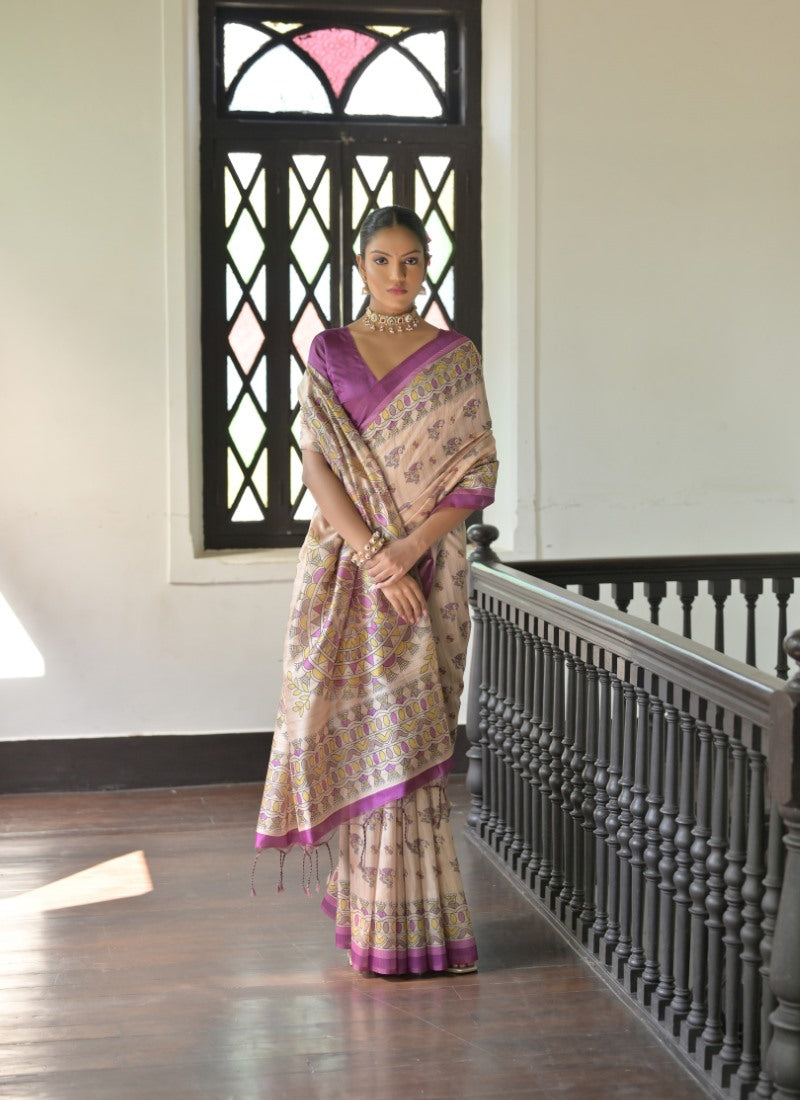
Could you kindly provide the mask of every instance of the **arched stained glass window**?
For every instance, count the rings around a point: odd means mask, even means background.
[[[335,25],[311,29],[304,23],[243,22],[241,14],[222,23],[222,100],[226,111],[271,115],[299,114],[329,116],[443,119],[448,118],[447,56],[455,41],[444,20],[440,28],[420,31],[411,26]]]
[[[349,322],[362,309],[361,283],[352,260],[363,221],[372,209],[395,202],[413,207],[425,222],[432,254],[419,311],[439,328],[454,327],[480,340],[480,153],[479,0],[453,0],[431,14],[429,4],[419,0],[385,10],[356,2],[350,12],[340,2],[308,8],[253,0],[199,0],[201,49],[202,293],[204,480],[204,532],[208,549],[294,545],[302,541],[314,504],[302,483],[298,394],[311,342],[320,329]]]

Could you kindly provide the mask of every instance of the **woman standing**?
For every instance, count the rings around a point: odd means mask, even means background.
[[[423,285],[428,257],[424,226],[412,211],[392,205],[373,212],[363,225],[357,262],[370,303],[362,316],[348,327],[326,331],[314,338],[301,390],[303,477],[317,505],[300,558],[286,642],[281,703],[257,829],[256,848],[279,848],[281,863],[292,845],[303,847],[303,885],[308,890],[319,849],[339,826],[339,861],[329,878],[322,908],[335,920],[337,946],[347,949],[354,969],[383,974],[474,971],[477,952],[453,843],[445,783],[451,765],[469,630],[467,600],[464,519],[493,500],[497,466],[478,354],[469,339],[423,322],[413,304]]]

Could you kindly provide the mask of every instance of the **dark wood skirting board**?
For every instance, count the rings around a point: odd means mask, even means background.
[[[129,736],[36,740],[0,741],[0,794],[66,791],[112,790],[255,782],[265,775],[272,737],[271,732]],[[454,773],[466,773],[466,740],[464,727],[459,725],[456,742]]]

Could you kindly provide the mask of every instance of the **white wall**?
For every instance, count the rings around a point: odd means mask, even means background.
[[[163,14],[160,1],[33,0],[5,11],[0,47],[5,164],[0,180],[3,324],[0,328],[3,428],[0,434],[0,589],[45,658],[44,678],[0,681],[0,735],[4,738],[116,733],[239,730],[272,728],[289,582],[268,585],[175,585],[168,583],[168,367],[175,338],[167,328],[166,281],[175,278],[175,256],[166,270]],[[169,15],[181,7],[169,0]]]
[[[797,432],[792,373],[800,346],[800,75],[796,46],[800,38],[800,4],[790,0],[484,0],[486,114],[492,121],[484,137],[487,308],[484,350],[496,406],[514,429],[505,434],[498,524],[505,545],[543,557],[784,550],[796,549],[800,532],[800,492],[788,445]],[[524,432],[532,384],[537,398],[533,428]]]
[[[699,5],[666,0],[486,0],[485,359],[502,449],[501,497],[489,516],[519,552],[548,555],[794,548],[797,528],[797,488],[786,461],[791,434],[788,365],[797,347],[800,74],[789,49],[800,33],[800,7],[792,0],[707,0]],[[5,12],[0,47],[0,119],[6,156],[0,180],[0,408],[0,590],[44,656],[44,677],[0,680],[0,738],[271,728],[292,568],[285,555],[257,555],[247,563],[194,558],[190,528],[197,449],[195,106],[185,72],[192,0],[30,0]]]

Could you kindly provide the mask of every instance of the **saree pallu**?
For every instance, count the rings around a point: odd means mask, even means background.
[[[337,944],[350,947],[356,967],[387,973],[434,969],[474,959],[474,945],[453,847],[444,781],[451,765],[469,630],[463,524],[440,540],[417,566],[429,613],[416,624],[404,623],[353,560],[353,553],[317,510],[300,555],[284,651],[284,675],[278,716],[256,835],[256,848],[278,848],[282,858],[292,846],[301,846],[305,858],[340,826],[340,862],[330,878],[323,908],[337,921]],[[442,333],[377,382],[357,355],[349,329],[321,333],[314,342],[301,387],[301,446],[321,452],[370,528],[381,528],[389,538],[401,538],[440,506],[481,508],[492,501],[497,463],[478,356],[473,344],[456,333]]]

